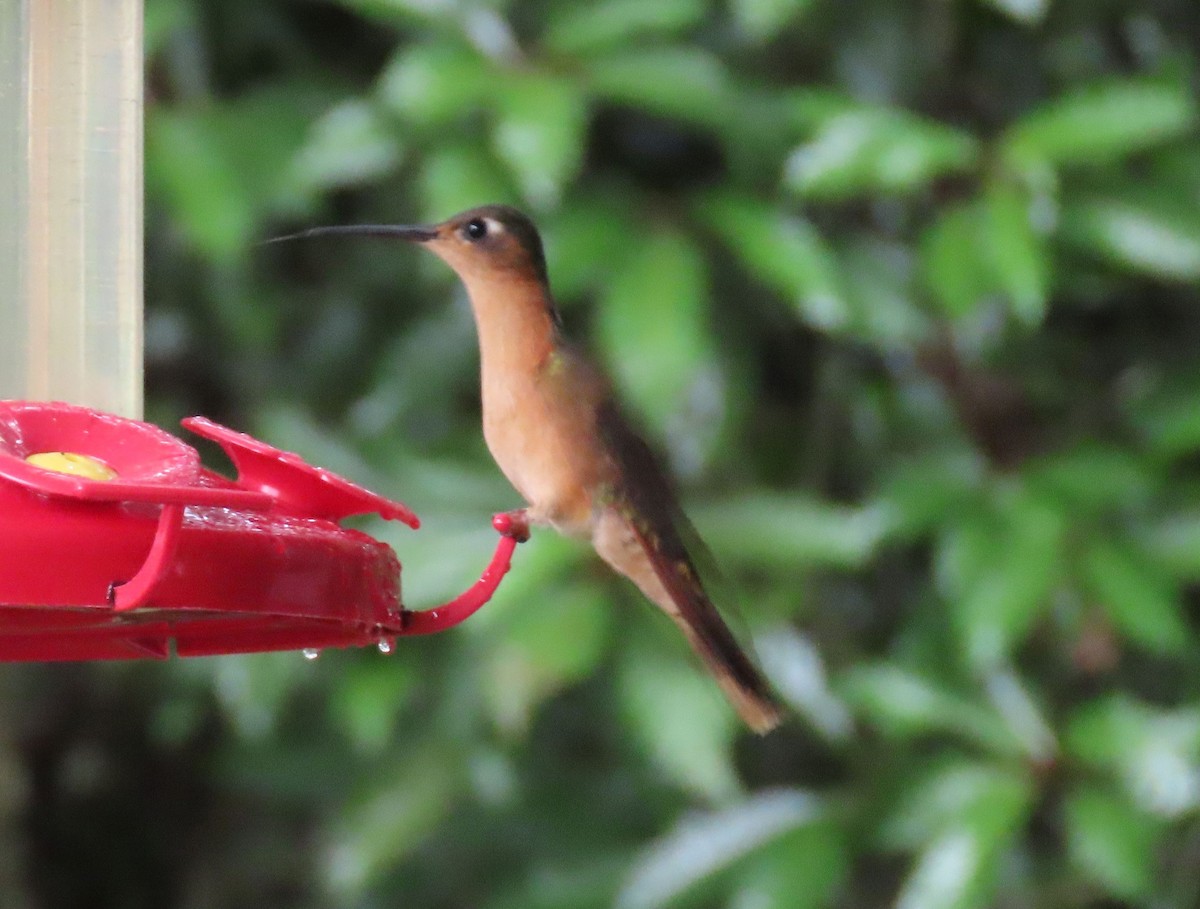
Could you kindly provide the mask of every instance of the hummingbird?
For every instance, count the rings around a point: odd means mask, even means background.
[[[608,378],[564,338],[562,322],[552,294],[542,240],[533,222],[519,210],[503,204],[472,208],[434,225],[351,225],[314,228],[275,239],[288,240],[336,234],[384,237],[415,243],[433,252],[456,272],[469,298],[479,340],[483,435],[496,464],[528,505],[509,514],[511,533],[527,538],[529,524],[549,526],[563,534],[590,541],[598,555],[673,619],[744,722],[763,735],[779,724],[782,711],[767,681],[733,635],[706,591],[686,539],[698,540],[684,516],[667,475],[653,451],[624,416]]]

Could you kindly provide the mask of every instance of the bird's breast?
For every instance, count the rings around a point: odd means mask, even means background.
[[[610,464],[600,446],[596,431],[594,392],[567,368],[557,372],[552,368],[536,370],[520,375],[497,376],[484,369],[482,391],[484,433],[490,452],[504,474],[540,518],[544,518],[566,533],[587,533],[592,523],[594,498],[599,488],[609,480]]]

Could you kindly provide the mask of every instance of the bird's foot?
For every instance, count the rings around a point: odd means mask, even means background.
[[[493,518],[493,527],[503,536],[512,538],[519,543],[527,541],[530,537],[530,524],[527,509],[522,508],[511,511],[497,514]]]

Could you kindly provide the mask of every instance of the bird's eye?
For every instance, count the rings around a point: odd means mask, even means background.
[[[466,237],[472,240],[478,240],[484,237],[487,233],[487,225],[485,220],[481,218],[471,219],[465,226],[464,231]]]

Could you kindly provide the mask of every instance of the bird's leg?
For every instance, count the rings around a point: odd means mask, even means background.
[[[493,519],[493,526],[501,535],[512,538],[518,542],[526,542],[530,537],[530,520],[527,508],[521,508],[495,515]]]

